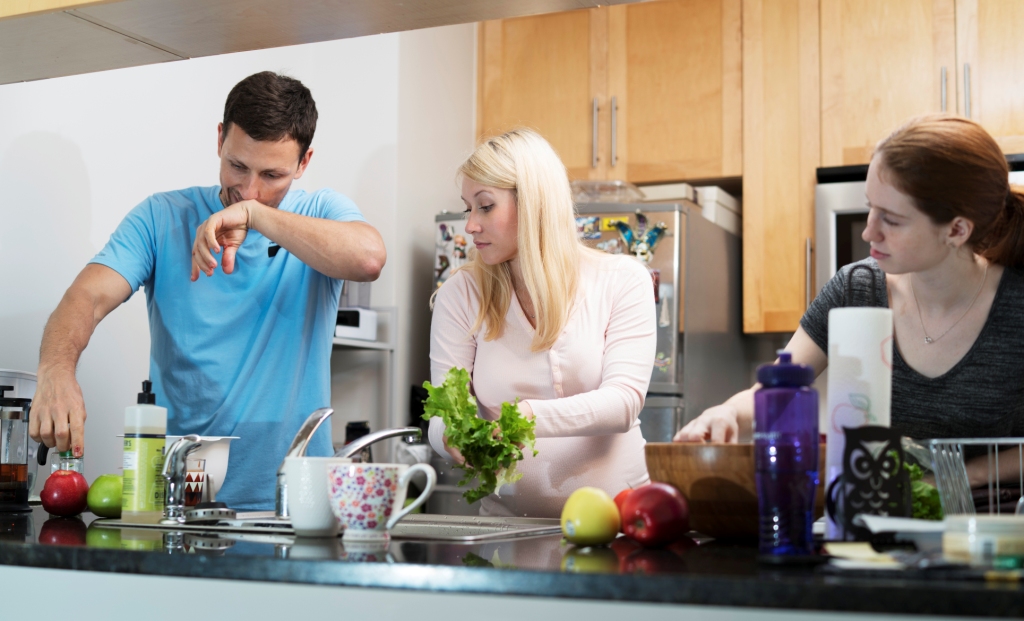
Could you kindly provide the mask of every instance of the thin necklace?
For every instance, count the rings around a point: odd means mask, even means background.
[[[940,339],[952,330],[966,315],[970,311],[980,294],[987,279],[987,274],[988,264],[986,264],[982,281],[971,303],[962,315],[945,331],[934,339],[928,335],[924,324],[920,306],[913,285],[913,274],[911,274],[910,280],[910,284],[917,308],[920,322],[924,336],[924,342],[929,345]]]

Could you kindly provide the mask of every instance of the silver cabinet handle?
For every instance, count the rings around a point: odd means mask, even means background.
[[[618,158],[617,155],[617,97],[611,97],[611,165],[612,167],[616,166]]]
[[[970,67],[970,63],[965,63],[964,68],[965,110],[965,117],[969,119],[971,118],[971,92]]]
[[[946,113],[947,109],[947,69],[944,65],[941,69],[941,111]]]
[[[592,168],[597,168],[598,164],[598,113],[599,109],[598,104],[598,100],[595,96],[592,103]]]
[[[805,309],[808,308],[811,302],[811,279],[812,257],[812,239],[809,237],[805,239]]]

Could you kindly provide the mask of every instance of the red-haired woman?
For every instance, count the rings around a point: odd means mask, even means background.
[[[834,307],[876,305],[893,309],[894,336],[891,426],[902,434],[916,438],[1024,436],[1024,194],[1008,182],[1008,165],[998,145],[982,127],[970,120],[946,115],[931,115],[910,120],[877,145],[868,170],[866,196],[869,215],[863,239],[871,244],[871,258],[841,268],[812,303],[787,347],[795,361],[811,365],[818,374],[827,367],[828,313]],[[754,386],[707,410],[677,433],[676,441],[736,442],[740,430],[751,427]],[[971,469],[972,477],[986,477],[986,469]]]

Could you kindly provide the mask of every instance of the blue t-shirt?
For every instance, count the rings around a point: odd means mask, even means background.
[[[192,188],[153,195],[131,210],[92,262],[105,265],[122,275],[134,291],[145,286],[151,338],[151,376],[158,405],[168,407],[168,433],[240,437],[232,442],[228,473],[216,498],[239,510],[267,510],[274,506],[276,471],[301,423],[317,408],[330,406],[330,355],[342,282],[317,272],[282,247],[273,258],[268,256],[269,239],[251,230],[237,253],[234,274],[224,274],[217,254],[218,267],[211,278],[201,273],[197,282],[190,281],[192,243],[198,226],[222,207],[218,186]],[[283,211],[338,221],[365,221],[354,202],[336,192],[324,189],[311,194],[301,190],[290,191],[278,207]],[[330,425],[324,425],[309,442],[309,455],[330,455],[332,450]]]

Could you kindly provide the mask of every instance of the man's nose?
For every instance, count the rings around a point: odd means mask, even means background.
[[[252,175],[247,177],[239,187],[239,193],[242,200],[254,200],[259,198],[259,186],[256,176]]]

